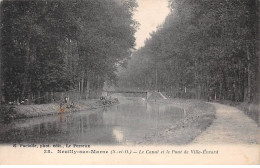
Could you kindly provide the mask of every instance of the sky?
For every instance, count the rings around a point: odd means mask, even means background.
[[[136,41],[136,49],[138,49],[143,46],[144,46],[145,39],[150,37],[150,33],[156,30],[157,26],[163,23],[167,15],[169,14],[170,10],[168,7],[168,0],[137,0],[139,6],[134,14],[134,19],[139,22],[140,26],[135,35]]]

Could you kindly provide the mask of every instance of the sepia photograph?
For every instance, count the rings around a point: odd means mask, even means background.
[[[0,0],[0,164],[182,164],[260,164],[259,142],[260,138],[259,119],[260,106],[259,39],[259,0],[54,0]],[[18,158],[13,160],[10,156]]]

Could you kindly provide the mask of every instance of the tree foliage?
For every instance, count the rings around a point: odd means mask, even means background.
[[[222,0],[215,1],[209,0],[170,0],[170,4],[171,12],[162,25],[158,27],[157,31],[152,33],[150,39],[147,39],[145,46],[135,53],[129,64],[129,68],[120,73],[121,81],[121,85],[126,86],[153,90],[155,89],[168,92],[168,94],[176,96],[184,95],[195,98],[212,98],[239,101],[251,101],[255,99],[257,95],[258,51],[258,0],[228,0],[230,1]]]
[[[136,23],[132,18],[133,12],[137,3],[133,0],[75,0],[63,1],[59,0],[55,1],[47,0],[32,0],[14,1],[4,0],[1,4],[1,44],[3,68],[4,87],[3,90],[6,101],[12,101],[26,97],[33,97],[41,95],[47,92],[65,91],[73,89],[77,89],[88,96],[90,90],[101,89],[105,80],[115,81],[116,77],[115,72],[118,66],[131,54],[131,50],[135,44],[134,34],[136,29]]]

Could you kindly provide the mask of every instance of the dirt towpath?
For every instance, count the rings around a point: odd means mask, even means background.
[[[212,103],[216,108],[216,118],[213,122],[211,126],[208,128],[199,136],[192,142],[194,143],[205,144],[230,144],[228,143],[237,144],[254,144],[259,143],[259,128],[255,122],[244,114],[244,113],[236,108],[225,105],[223,105],[216,103]]]

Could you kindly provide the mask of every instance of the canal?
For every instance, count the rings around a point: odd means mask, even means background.
[[[11,143],[77,143],[100,144],[108,145],[111,144],[138,144],[139,141],[144,141],[149,135],[153,134],[158,135],[154,138],[160,138],[159,132],[186,116],[182,110],[169,104],[161,104],[157,102],[147,102],[143,99],[139,97],[119,97],[120,104],[113,106],[89,111],[85,111],[49,116],[16,120],[9,123],[0,123],[1,128],[0,131],[0,144]]]

